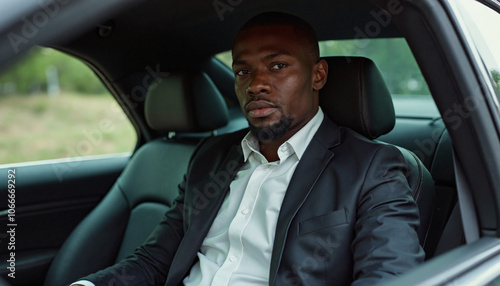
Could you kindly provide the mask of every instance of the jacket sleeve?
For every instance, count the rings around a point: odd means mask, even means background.
[[[419,212],[406,178],[408,171],[406,162],[398,149],[392,146],[382,145],[374,154],[364,181],[362,191],[358,199],[356,216],[357,220],[354,227],[355,233],[355,238],[352,244],[352,249],[354,262],[353,277],[355,281],[352,285],[375,285],[380,282],[399,275],[407,271],[422,262],[424,258],[424,253],[420,245],[416,230],[419,226]]]
[[[183,215],[185,206],[184,201],[186,176],[185,174],[183,182],[179,184],[179,194],[175,200],[171,209],[167,211],[162,221],[157,225],[144,244],[137,248],[133,254],[112,266],[80,279],[93,282],[96,286],[105,285],[162,285],[164,284],[174,256],[179,245],[184,235],[185,223]],[[188,169],[191,169],[191,163],[196,155],[201,145],[206,141],[202,141],[196,149],[191,159]]]

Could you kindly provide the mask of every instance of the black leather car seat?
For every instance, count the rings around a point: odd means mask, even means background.
[[[77,228],[64,244],[52,265],[46,280],[46,285],[63,285],[89,273],[105,268],[132,252],[147,236],[153,227],[161,218],[175,196],[177,190],[176,185],[180,181],[189,156],[184,155],[192,151],[194,144],[156,140],[146,144],[134,155],[131,162],[108,195],[102,202]],[[371,60],[364,58],[325,57],[329,65],[329,75],[327,83],[320,93],[320,104],[324,112],[332,118],[337,124],[349,127],[369,138],[373,139],[392,130],[395,120],[394,110],[391,97],[379,71]],[[405,160],[411,170],[407,179],[412,189],[420,211],[421,223],[418,233],[421,244],[424,244],[432,214],[434,198],[434,185],[429,172],[415,155],[401,147],[401,160]],[[149,101],[154,94],[168,94],[171,87],[165,83],[148,95],[149,109],[145,108],[149,125],[159,130],[170,131],[173,123],[164,118],[177,118],[175,124],[184,122],[182,126],[196,129],[191,131],[202,131],[197,129],[207,122],[200,122],[199,110],[190,105],[183,106],[184,96],[177,97],[175,107]],[[213,85],[207,80],[199,80],[205,84],[186,85],[182,93],[190,95],[199,93],[205,96],[199,86],[211,89]],[[169,75],[176,85],[184,86],[186,76]],[[148,174],[148,186],[143,186],[143,182],[135,171]],[[176,115],[164,115],[181,110],[178,108],[188,108]],[[205,100],[205,104],[213,104],[211,100]],[[194,86],[194,91],[190,91],[189,86]],[[191,116],[183,116],[192,113],[195,119]],[[211,129],[218,124],[211,124]]]
[[[395,113],[391,95],[379,70],[371,59],[360,57],[325,57],[329,67],[327,84],[320,91],[320,105],[325,113],[335,122],[339,125],[348,127],[372,140],[391,131],[395,123]],[[424,247],[432,216],[435,197],[434,183],[430,173],[416,155],[404,148],[397,146],[402,154],[401,160],[405,161],[410,169],[407,178],[419,210],[421,223],[418,232],[420,244]]]
[[[178,193],[177,185],[181,182],[191,155],[200,138],[187,137],[183,139],[171,139],[161,138],[144,144],[132,157],[129,163],[112,188],[95,209],[81,222],[64,243],[51,265],[44,284],[52,286],[66,285],[78,278],[105,268],[111,265],[132,253],[147,237],[169,208]],[[228,120],[227,106],[218,90],[206,74],[198,71],[194,72],[173,73],[166,77],[157,85],[150,88],[146,97],[145,114],[148,125],[153,129],[166,134],[172,132],[205,132],[214,130],[227,124]]]

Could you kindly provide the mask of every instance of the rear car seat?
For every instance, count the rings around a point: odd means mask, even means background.
[[[107,267],[130,254],[144,241],[172,204],[178,193],[177,186],[181,181],[191,155],[200,139],[190,136],[182,139],[175,139],[160,138],[145,144],[135,152],[129,163],[112,188],[99,204],[77,227],[68,238],[59,251],[51,265],[45,281],[45,285],[66,285],[83,276]],[[226,105],[220,93],[208,76],[199,70],[190,72],[173,73],[166,77],[157,85],[150,88],[147,95],[145,105],[145,114],[148,125],[153,129],[166,134],[173,132],[188,132],[192,133],[212,131],[226,125],[228,121],[228,113]]]

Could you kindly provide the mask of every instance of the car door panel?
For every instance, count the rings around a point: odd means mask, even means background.
[[[463,285],[486,285],[491,282],[500,275],[499,259],[500,251],[500,239],[492,237],[484,237],[472,243],[462,246],[430,260],[426,263],[409,272],[402,277],[394,280],[386,284],[388,286],[403,286],[410,285],[414,286]],[[483,275],[476,275],[479,273]]]
[[[5,164],[0,170],[0,176],[5,182],[0,190],[0,197],[4,198],[0,203],[0,225],[2,230],[0,234],[0,254],[2,258],[0,262],[0,275],[6,277],[10,272],[8,268],[10,263],[11,253],[15,253],[16,279],[9,279],[17,285],[33,285],[33,281],[42,281],[52,259],[60,246],[78,223],[92,210],[111,188],[129,160],[130,154],[122,154],[90,159],[76,158],[37,163],[14,164],[10,167]],[[10,173],[16,182],[9,187],[7,183]]]

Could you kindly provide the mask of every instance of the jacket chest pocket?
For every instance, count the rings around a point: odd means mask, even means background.
[[[328,228],[346,224],[348,224],[347,214],[345,209],[340,209],[325,215],[323,215],[305,220],[299,223],[299,232],[298,230],[299,235],[303,235]]]

